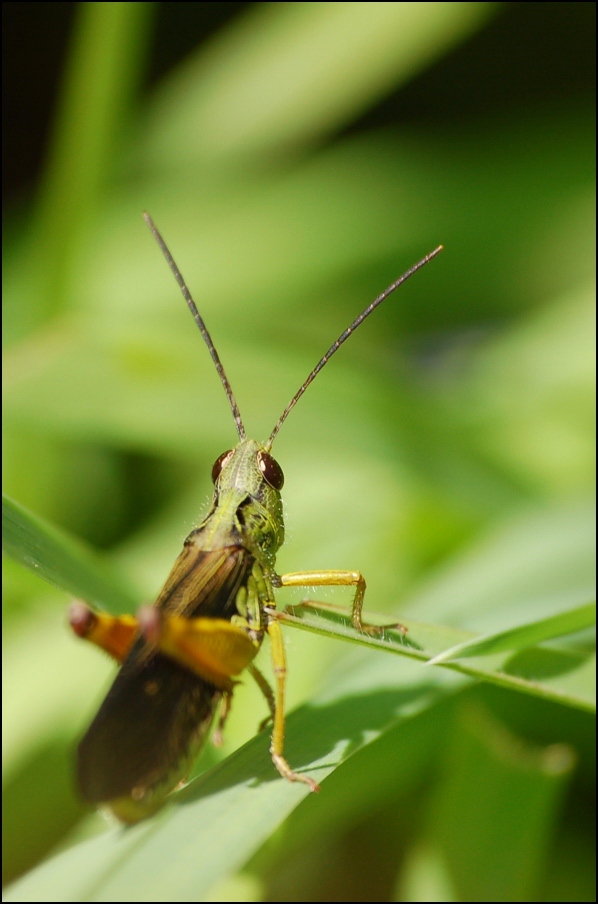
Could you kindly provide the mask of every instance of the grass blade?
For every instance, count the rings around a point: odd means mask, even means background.
[[[589,604],[543,619],[518,626],[511,629],[491,634],[459,644],[439,654],[429,661],[427,665],[435,665],[452,660],[507,651],[515,651],[532,646],[543,641],[569,634],[596,625],[596,603]]]
[[[511,646],[506,650],[472,660],[466,664],[459,662],[439,662],[439,664],[474,678],[585,710],[595,711],[595,669],[594,660],[589,652],[575,652],[534,647],[513,653]],[[312,632],[412,658],[428,663],[450,650],[465,644],[474,644],[483,639],[470,632],[445,626],[432,626],[404,620],[408,633],[404,636],[398,632],[388,631],[378,637],[356,632],[348,618],[329,611],[323,606],[316,614],[312,608],[292,607],[280,615],[281,623],[295,626]],[[579,624],[587,625],[590,617],[586,607],[581,607],[585,614],[577,617]],[[367,613],[367,621],[382,622],[388,619]]]
[[[29,512],[18,503],[2,495],[3,552],[51,584],[88,602],[116,614],[134,611],[138,604],[134,595],[117,576],[112,574],[110,565],[86,548],[84,544]]]
[[[45,862],[6,890],[4,901],[121,901],[128,900],[207,901],[212,884],[238,870],[309,793],[306,786],[280,779],[268,754],[269,732],[264,731],[173,797],[172,802],[152,819],[131,828],[118,828],[82,843]],[[407,660],[397,661],[387,657],[366,657],[363,667],[353,668],[345,681],[338,681],[334,689],[289,715],[286,754],[295,767],[322,782],[347,759],[399,723],[425,711],[468,682],[464,678],[442,670],[423,670]]]

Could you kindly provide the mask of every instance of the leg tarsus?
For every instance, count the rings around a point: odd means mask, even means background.
[[[357,626],[352,618],[353,627],[361,633],[372,634],[378,634],[382,633],[386,630],[394,630],[399,632],[404,635],[408,632],[408,628],[400,623],[387,624],[378,626],[363,622],[360,615]],[[302,608],[329,611],[347,618],[349,617],[347,607],[333,604],[328,602],[319,601],[308,598],[301,601],[299,605]],[[287,606],[284,611],[292,615],[294,609],[299,608],[298,606]]]
[[[408,628],[400,623],[395,623],[380,625],[374,625],[366,623],[361,623],[360,632],[370,635],[377,635],[382,634],[387,630],[393,630],[398,632],[405,636],[408,632]]]
[[[280,754],[274,753],[271,746],[271,756],[274,764],[281,776],[291,782],[297,781],[308,785],[311,791],[316,793],[320,791],[320,786],[312,778],[293,771],[284,757]]]

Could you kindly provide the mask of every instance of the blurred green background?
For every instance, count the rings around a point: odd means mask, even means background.
[[[100,549],[140,601],[155,598],[183,539],[207,508],[212,461],[235,442],[234,424],[211,360],[140,213],[150,211],[184,274],[224,362],[249,434],[262,441],[304,378],[338,334],[392,280],[440,242],[447,250],[379,309],[310,388],[276,439],[275,453],[284,470],[287,542],[278,559],[279,571],[358,567],[368,579],[366,609],[488,633],[593,600],[594,360],[594,3],[172,3],[4,4],[5,79],[4,254],[4,488],[19,503]],[[318,799],[307,799],[237,875],[226,878],[205,900],[594,901],[593,719],[588,712],[473,683],[371,744],[330,777]],[[69,597],[5,559],[4,880],[18,876],[51,852],[105,827],[78,802],[72,780],[73,749],[115,672],[99,653],[70,637],[63,612]],[[328,687],[366,655],[317,637],[287,630],[290,709]],[[238,689],[223,751],[205,750],[197,769],[207,768],[251,737],[265,712],[257,691],[247,684]],[[586,633],[570,649],[585,657],[592,643]]]

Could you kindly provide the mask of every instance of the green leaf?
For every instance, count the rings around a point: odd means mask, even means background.
[[[134,611],[138,604],[133,593],[116,574],[111,575],[111,566],[89,550],[81,543],[28,511],[16,502],[3,495],[2,505],[3,551],[31,571],[51,584],[114,614],[119,614]]]
[[[419,621],[447,623],[467,628],[481,635],[510,629],[519,623],[546,618],[581,605],[595,598],[595,507],[592,500],[584,499],[558,501],[552,505],[510,512],[490,530],[484,531],[411,594],[401,611],[408,612]]]
[[[463,642],[449,649],[429,660],[428,665],[435,665],[451,660],[506,651],[514,651],[531,646],[546,640],[569,634],[596,625],[596,603],[591,603],[554,616],[518,626],[508,630],[486,635],[478,639]]]
[[[237,871],[309,793],[305,785],[292,784],[277,775],[269,757],[269,736],[264,731],[214,769],[194,781],[151,820],[128,829],[119,828],[78,845],[41,865],[5,891],[6,901],[119,901],[135,899],[197,901],[212,899],[206,896],[214,882]],[[355,668],[328,693],[290,715],[286,732],[286,753],[293,766],[321,782],[349,757],[400,723],[427,709],[462,686],[467,679],[440,670],[429,672],[406,660],[399,662],[388,657],[367,658],[362,668]]]
[[[588,651],[578,652],[533,647],[516,656],[511,655],[512,648],[509,644],[504,652],[495,651],[492,657],[480,656],[475,660],[466,664],[459,662],[438,662],[443,666],[494,684],[582,709],[595,711],[595,657]],[[406,636],[396,631],[386,631],[382,637],[357,633],[347,618],[326,610],[326,604],[320,604],[318,615],[310,608],[296,607],[280,615],[280,621],[315,633],[348,641],[357,644],[421,660],[428,663],[441,655],[447,649],[478,642],[480,638],[462,630],[445,626],[432,626],[404,620],[404,624],[408,629]],[[383,624],[384,618],[367,612],[367,620]]]
[[[340,127],[475,31],[493,11],[493,3],[415,4],[371,3],[273,3],[256,6],[247,15],[238,18],[184,67],[172,75],[155,102],[150,142],[152,164],[201,157],[214,164],[229,156],[278,153],[286,147],[311,141]]]
[[[122,2],[82,4],[78,7],[71,48],[54,129],[52,146],[37,201],[30,240],[32,281],[26,307],[30,318],[34,309],[44,306],[42,313],[47,316],[66,307],[73,289],[73,265],[87,237],[113,166],[115,148],[129,116],[148,42],[153,3]]]
[[[453,891],[452,896],[427,898],[403,894],[401,900],[510,901],[535,901],[536,884],[545,860],[554,818],[575,764],[575,752],[566,744],[556,744],[540,747],[524,744],[483,707],[470,704],[463,708],[457,720],[442,779],[432,799],[426,843],[428,851],[434,851],[436,860]],[[418,883],[411,863],[405,879],[413,894]]]

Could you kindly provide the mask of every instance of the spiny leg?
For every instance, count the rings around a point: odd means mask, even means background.
[[[270,637],[273,667],[276,683],[274,722],[270,751],[273,762],[280,774],[291,782],[299,781],[308,785],[311,791],[316,792],[320,790],[319,786],[312,778],[300,774],[293,771],[283,755],[284,746],[285,717],[284,712],[286,673],[286,659],[281,628],[276,619],[271,619],[266,629]]]
[[[378,626],[362,622],[362,609],[366,586],[365,580],[359,571],[316,571],[314,572],[303,572],[286,574],[279,577],[280,586],[355,586],[356,590],[351,609],[351,619],[354,629],[360,632],[373,635],[381,633],[387,629],[393,629],[407,634],[407,628],[399,623]],[[346,612],[345,608],[328,604],[320,604],[310,600],[304,600],[301,605],[308,607],[321,608],[342,613]]]

